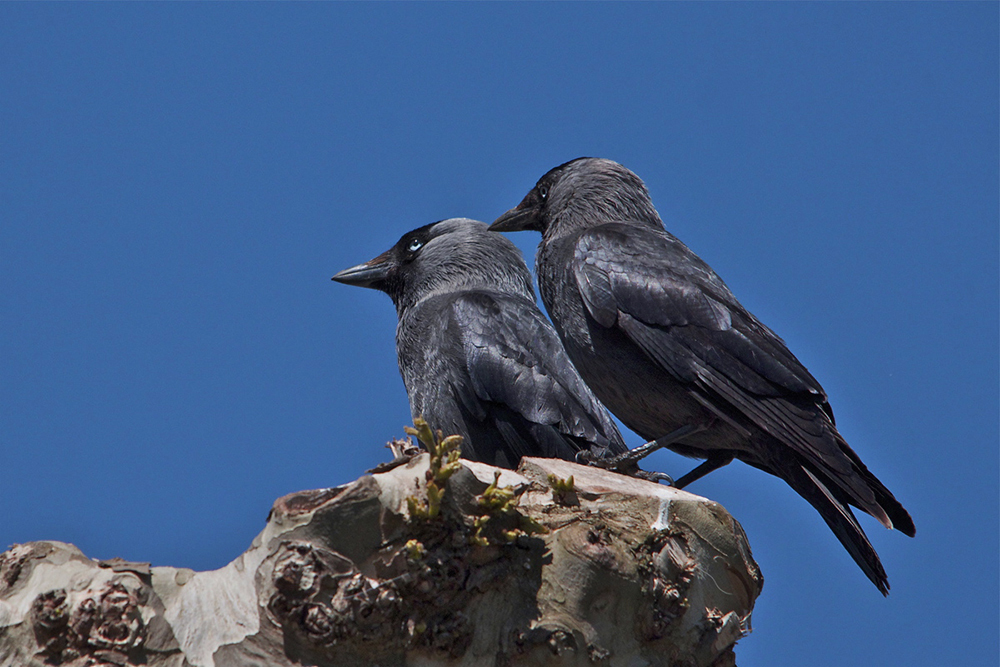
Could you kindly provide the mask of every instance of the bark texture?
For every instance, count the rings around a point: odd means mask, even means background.
[[[749,630],[749,616],[763,582],[740,525],[718,504],[682,491],[559,460],[525,459],[516,473],[462,460],[447,482],[438,510],[427,496],[429,455],[423,454],[400,466],[336,488],[292,494],[276,501],[265,527],[247,551],[220,570],[203,572],[122,561],[93,561],[69,544],[47,541],[14,546],[0,556],[0,666],[85,665],[172,667],[324,665],[337,666],[639,666],[699,667],[736,665],[732,646]]]

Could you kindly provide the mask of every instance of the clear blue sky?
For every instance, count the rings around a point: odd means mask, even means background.
[[[76,543],[87,554],[204,569],[222,566],[248,547],[278,495],[351,481],[388,455],[382,444],[401,433],[409,412],[394,353],[395,312],[386,296],[330,282],[332,273],[378,254],[409,229],[450,216],[491,220],[515,204],[547,169],[582,154],[618,159],[645,179],[668,227],[719,271],[743,303],[778,332],[827,389],[845,437],[915,516],[918,537],[912,540],[862,519],[889,572],[893,595],[882,600],[812,509],[776,479],[736,463],[690,488],[723,504],[743,523],[766,578],[750,636],[738,646],[739,665],[988,665],[998,659],[998,3],[552,4],[1,4],[0,18],[0,546],[48,538]],[[682,474],[692,463],[666,452],[652,461],[659,469]],[[531,260],[538,235],[513,236]]]

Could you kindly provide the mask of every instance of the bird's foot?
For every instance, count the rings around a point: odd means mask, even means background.
[[[614,469],[625,468],[631,465],[637,467],[638,462],[658,449],[666,448],[684,438],[707,429],[709,425],[705,424],[689,424],[681,427],[666,435],[632,449],[620,455],[603,459],[602,467],[606,467]]]
[[[655,451],[669,446],[691,435],[708,429],[712,422],[697,424],[689,424],[681,427],[666,435],[632,449],[620,455],[602,458],[596,458],[588,452],[581,452],[577,457],[582,463],[603,468],[641,479],[657,482],[665,482],[670,485],[680,488],[718,467],[731,461],[733,457],[717,457],[710,459],[690,473],[675,482],[671,477],[663,473],[644,471],[639,468],[638,462]]]
[[[656,483],[664,482],[668,485],[673,485],[673,478],[664,473],[641,470],[635,461],[627,459],[622,460],[623,455],[611,457],[598,457],[587,451],[582,451],[577,456],[577,462],[590,466],[597,467],[628,476]]]

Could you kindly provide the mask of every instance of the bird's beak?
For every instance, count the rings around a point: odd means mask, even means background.
[[[489,231],[501,231],[505,232],[529,230],[536,231],[542,231],[539,201],[532,190],[522,201],[518,206],[508,211],[495,220],[489,227]]]
[[[332,280],[349,285],[379,289],[381,283],[385,281],[388,277],[393,265],[387,253],[383,254],[367,262],[341,271],[332,277]]]

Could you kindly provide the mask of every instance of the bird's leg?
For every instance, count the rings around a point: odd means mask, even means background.
[[[620,455],[595,460],[587,458],[585,462],[591,465],[652,481],[666,481],[672,479],[662,473],[654,473],[638,470],[638,462],[656,450],[669,446],[688,436],[705,430],[709,427],[709,423],[685,425],[666,435],[632,449]]]
[[[736,457],[733,453],[724,451],[711,454],[708,459],[691,471],[675,481],[673,485],[676,489],[681,489],[711,472],[728,464]]]

